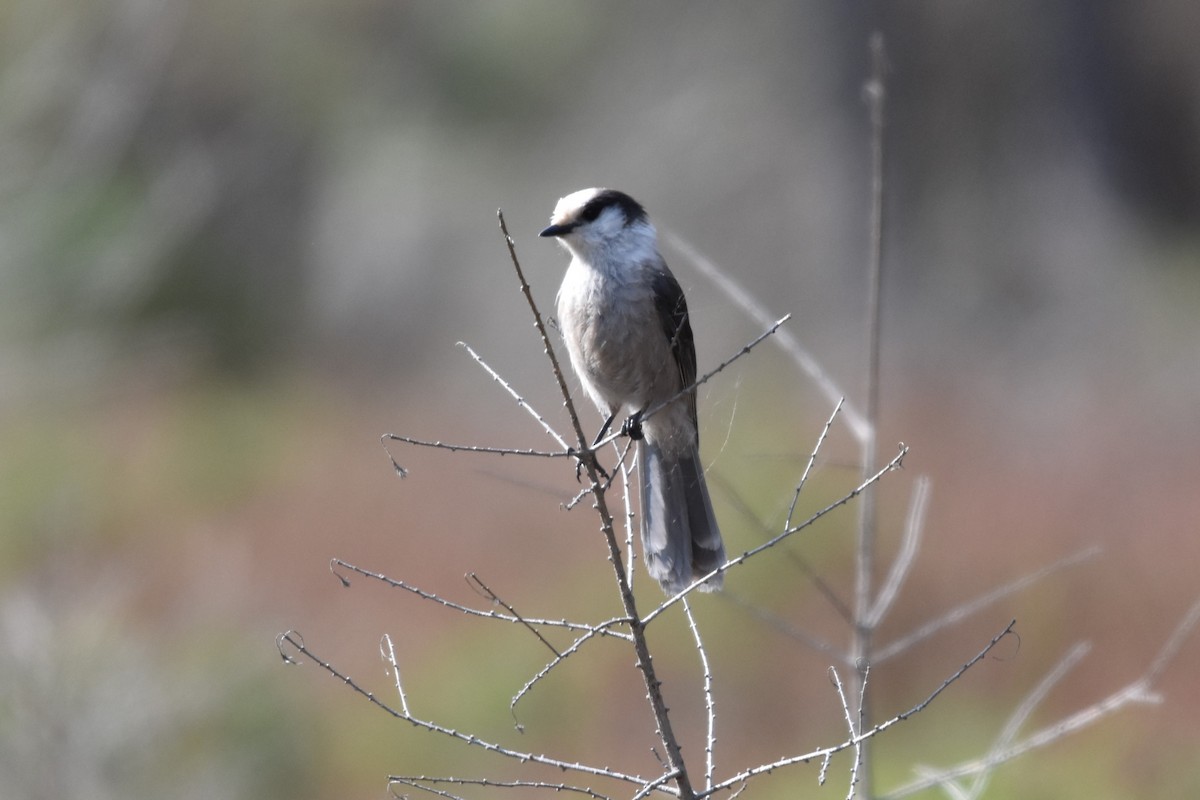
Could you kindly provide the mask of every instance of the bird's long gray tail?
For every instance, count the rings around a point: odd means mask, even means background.
[[[640,443],[640,469],[643,549],[647,571],[669,596],[676,594],[692,582],[724,564],[726,560],[724,547],[700,464],[698,453],[694,448],[685,455],[667,454],[656,444],[647,439]],[[704,591],[717,591],[723,586],[723,574],[718,574],[698,588]]]

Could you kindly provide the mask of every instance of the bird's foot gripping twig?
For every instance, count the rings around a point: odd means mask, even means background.
[[[607,482],[611,482],[611,476],[603,467],[599,462],[595,455],[595,451],[591,449],[579,451],[574,448],[569,448],[568,453],[576,459],[576,477],[577,483],[581,483],[583,469],[585,464],[585,460],[590,460],[597,473]]]
[[[638,441],[642,440],[644,436],[642,425],[642,419],[643,411],[639,410],[626,418],[622,425],[621,431],[622,435],[628,436],[631,440]]]

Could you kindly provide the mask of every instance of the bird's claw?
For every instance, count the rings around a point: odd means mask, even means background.
[[[581,454],[572,447],[568,452],[576,458],[576,464],[575,475],[577,483],[581,483],[585,456]],[[597,472],[607,481],[611,479],[609,474],[595,458],[593,453],[592,462]]]

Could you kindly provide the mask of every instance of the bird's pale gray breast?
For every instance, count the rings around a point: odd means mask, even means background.
[[[669,344],[656,321],[657,313],[652,296],[642,283],[640,274],[622,275],[605,274],[574,263],[569,269],[558,297],[558,314],[574,366],[594,401],[610,410],[625,406],[635,410],[668,397],[679,389]]]

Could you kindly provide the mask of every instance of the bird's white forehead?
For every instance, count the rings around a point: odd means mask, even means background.
[[[561,198],[558,202],[551,217],[551,223],[558,224],[573,219],[588,202],[603,190],[601,186],[576,191]]]

